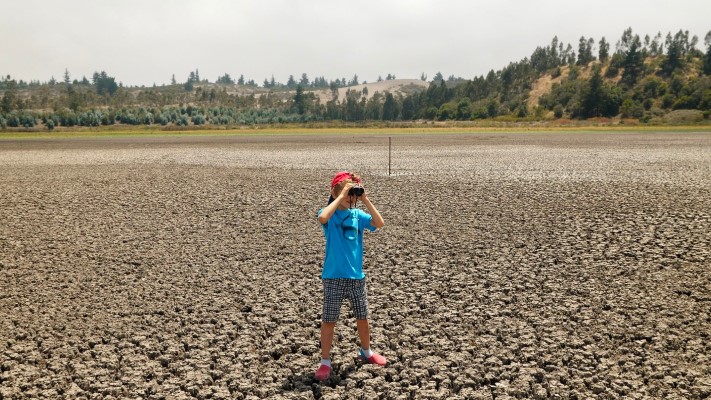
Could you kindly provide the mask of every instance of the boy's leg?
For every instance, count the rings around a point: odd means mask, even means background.
[[[370,349],[370,335],[369,324],[368,319],[357,319],[357,329],[362,349]]]
[[[335,328],[335,322],[321,322],[321,355],[322,359],[330,359],[330,352],[332,345]]]
[[[358,332],[361,343],[361,348],[359,352],[359,358],[364,362],[385,366],[387,362],[386,358],[379,354],[374,352],[370,348],[370,332],[368,319],[358,319],[357,324]]]
[[[350,294],[350,299],[357,321],[357,326],[359,337],[361,344],[361,349],[358,356],[365,362],[376,364],[382,366],[386,365],[387,361],[383,356],[373,352],[370,348],[370,331],[368,317],[368,310],[367,291],[365,283],[365,279],[358,281],[354,281],[353,289]]]
[[[330,353],[332,345],[336,321],[337,321],[344,293],[344,284],[343,280],[335,279],[323,279],[324,289],[324,298],[322,319],[321,326],[321,361],[314,375],[315,380],[323,381],[329,378],[331,370]]]
[[[351,281],[351,286],[349,294],[349,298],[357,323],[357,329],[362,349],[370,349],[370,332],[368,318],[368,310],[367,291],[365,279]]]
[[[321,326],[321,361],[318,368],[314,374],[314,379],[321,381],[327,380],[330,376],[331,371],[330,352],[332,344],[335,327],[335,322],[328,322],[322,321]]]

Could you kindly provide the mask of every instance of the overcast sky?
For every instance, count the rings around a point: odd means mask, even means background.
[[[423,72],[431,79],[438,70],[444,75],[471,78],[529,56],[537,46],[548,45],[554,35],[577,50],[579,37],[605,38],[613,47],[628,26],[641,36],[685,30],[699,37],[699,47],[703,46],[704,37],[711,28],[711,0],[601,0],[595,1],[553,0],[219,0],[0,0],[2,15],[0,26],[0,74],[18,79],[47,81],[53,76],[60,81],[66,68],[73,79],[90,78],[94,71],[104,71],[126,85],[168,84],[174,74],[178,82],[184,82],[190,72],[199,69],[200,77],[214,82],[218,76],[228,73],[235,78],[242,74],[260,84],[273,75],[278,82],[286,82],[290,73],[298,79],[305,72],[310,77],[323,76],[330,80],[359,76],[360,80],[373,81],[390,73],[399,78],[419,78]]]

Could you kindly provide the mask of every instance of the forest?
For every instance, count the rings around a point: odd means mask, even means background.
[[[52,78],[47,82],[14,80],[10,75],[0,78],[0,129],[54,129],[58,127],[126,125],[147,125],[183,127],[209,125],[234,126],[325,121],[461,121],[484,120],[505,121],[584,120],[598,118],[632,119],[642,123],[665,123],[667,116],[679,110],[693,110],[693,122],[707,122],[711,113],[711,30],[702,41],[683,30],[673,33],[640,36],[630,28],[625,30],[612,49],[608,40],[581,37],[576,47],[553,38],[549,44],[537,47],[531,55],[495,71],[471,79],[437,74],[429,81],[424,73],[418,78],[428,84],[421,89],[407,93],[386,91],[370,93],[357,76],[328,80],[322,76],[312,79],[304,72],[299,79],[291,75],[285,84],[266,77],[261,85],[241,75],[236,79],[226,73],[212,82],[201,77],[197,68],[180,83],[173,74],[169,85],[146,87],[127,87],[105,71],[95,72],[91,78],[73,79],[66,69],[61,82]],[[387,74],[384,80],[396,80],[395,74]]]

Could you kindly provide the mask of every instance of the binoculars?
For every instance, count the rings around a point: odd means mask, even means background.
[[[350,196],[355,196],[357,197],[363,195],[364,191],[365,191],[363,187],[359,186],[354,186],[350,188],[348,194]]]

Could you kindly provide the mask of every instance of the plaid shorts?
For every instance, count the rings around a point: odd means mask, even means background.
[[[365,279],[356,279],[338,278],[336,279],[323,279],[324,296],[322,320],[325,322],[337,322],[343,300],[346,296],[350,301],[353,312],[356,319],[367,319],[368,315],[368,306]]]

